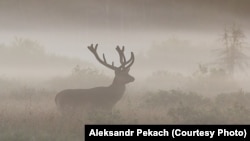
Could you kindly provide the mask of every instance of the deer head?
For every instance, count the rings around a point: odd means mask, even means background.
[[[124,49],[125,51],[124,45],[121,49],[118,45],[116,48],[117,53],[118,52],[120,59],[120,66],[115,66],[113,61],[112,64],[108,64],[106,60],[104,53],[103,55],[103,59],[100,58],[97,52],[98,43],[94,46],[92,43],[88,48],[94,55],[99,62],[103,65],[112,70],[115,72],[115,79],[114,77],[113,85],[117,84],[121,85],[122,84],[126,84],[134,81],[135,80],[133,76],[129,75],[129,71],[131,66],[133,65],[134,61],[134,56],[133,52],[131,52],[131,56],[129,60],[127,60],[124,54]]]

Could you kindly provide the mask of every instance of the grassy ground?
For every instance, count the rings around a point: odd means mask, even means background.
[[[155,124],[153,123],[162,124],[212,124],[216,123],[221,124],[250,124],[250,94],[242,91],[228,94],[221,94],[213,98],[206,98],[194,93],[186,93],[179,91],[161,91],[154,93],[145,93],[139,96],[134,96],[134,94],[127,94],[116,106],[112,114],[101,112],[90,113],[85,119],[81,119],[74,117],[74,115],[66,117],[61,115],[57,110],[54,100],[56,91],[41,90],[25,88],[22,88],[11,91],[5,91],[0,97],[0,141],[7,141],[14,140],[21,141],[83,141],[84,124],[88,123],[101,124]]]

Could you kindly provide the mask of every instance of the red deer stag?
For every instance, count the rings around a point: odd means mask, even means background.
[[[121,47],[117,46],[116,51],[118,52],[120,59],[120,64],[121,64],[118,68],[116,65],[115,67],[113,61],[112,64],[108,64],[105,58],[105,56],[103,53],[103,59],[100,58],[97,52],[97,50],[98,44],[96,44],[94,48],[93,44],[89,46],[88,47],[88,48],[94,55],[97,60],[103,65],[112,70],[114,70],[115,74],[115,76],[113,81],[111,85],[106,87],[97,87],[89,89],[70,89],[64,90],[57,94],[55,100],[56,104],[60,110],[64,111],[67,110],[80,110],[80,111],[99,108],[98,109],[108,110],[111,111],[113,107],[122,97],[125,91],[125,86],[126,84],[134,81],[134,77],[128,74],[131,66],[133,65],[134,61],[134,55],[132,51],[131,54],[131,58],[127,61],[124,52],[124,47],[120,48]]]

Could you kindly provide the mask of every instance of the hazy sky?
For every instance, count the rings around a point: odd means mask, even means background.
[[[152,45],[153,42],[160,42],[172,37],[194,40],[195,42],[204,41],[210,42],[215,40],[217,35],[221,32],[226,25],[236,23],[242,27],[245,31],[249,31],[249,26],[250,0],[157,0],[0,0],[0,42],[9,43],[15,36],[25,38],[36,40],[46,47],[48,51],[52,51],[59,54],[74,55],[81,57],[82,53],[86,51],[85,47],[91,43],[98,43],[105,48],[113,49],[117,45],[125,45],[127,48],[140,51]],[[85,56],[92,55],[87,53]]]
[[[15,31],[20,30],[49,30],[77,29],[82,30],[87,28],[106,29],[111,29],[122,30],[122,28],[130,31],[137,30],[175,29],[176,30],[209,30],[214,27],[218,27],[217,23],[224,24],[231,21],[242,20],[242,25],[245,22],[249,22],[249,6],[250,2],[246,0],[199,0],[121,0],[43,0],[0,0],[1,24],[2,28]]]

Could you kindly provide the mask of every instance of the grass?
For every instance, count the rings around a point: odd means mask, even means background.
[[[73,116],[63,117],[57,110],[54,100],[56,93],[55,91],[27,88],[18,88],[20,89],[5,91],[7,92],[0,95],[0,141],[7,141],[14,140],[21,141],[83,141],[84,124],[181,124],[179,123],[188,124],[212,124],[216,123],[235,124],[250,124],[250,93],[238,92],[227,94],[221,94],[213,98],[206,98],[194,93],[187,93],[179,91],[161,91],[153,93],[145,93],[141,95],[128,94],[117,104],[112,113],[96,112],[90,114],[83,120]]]

